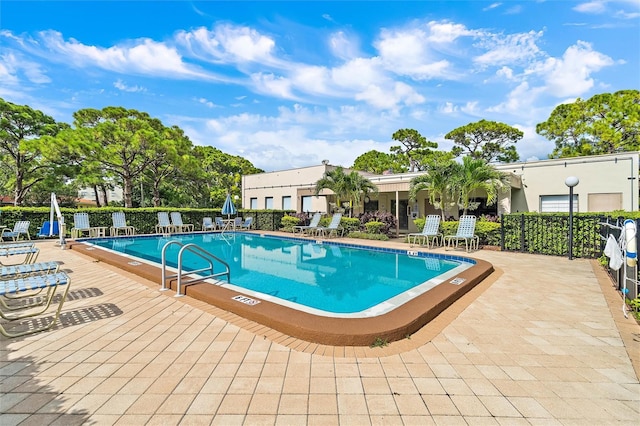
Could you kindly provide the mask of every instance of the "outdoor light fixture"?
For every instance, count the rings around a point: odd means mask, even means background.
[[[569,227],[568,250],[568,256],[569,260],[573,260],[573,188],[579,184],[579,177],[571,176],[566,178],[565,183],[569,188]]]

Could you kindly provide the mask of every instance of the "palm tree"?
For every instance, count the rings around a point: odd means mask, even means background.
[[[458,199],[457,194],[454,177],[459,173],[460,165],[454,161],[451,155],[444,155],[440,157],[434,157],[425,165],[426,174],[415,177],[410,182],[409,198],[414,202],[419,191],[428,190],[429,202],[433,205],[440,208],[442,220],[445,220],[446,210],[447,206],[454,205]]]
[[[349,201],[350,206],[359,206],[362,196],[372,192],[377,192],[377,188],[372,182],[355,171],[346,174],[342,167],[335,167],[337,168],[325,172],[323,177],[316,182],[315,191],[316,196],[324,189],[330,189],[336,196],[337,204],[341,205],[342,201]]]
[[[498,171],[483,159],[477,159],[470,156],[465,156],[459,169],[459,173],[455,177],[453,183],[458,193],[460,206],[463,210],[463,214],[467,214],[467,212],[470,208],[470,195],[476,190],[480,189],[485,191],[487,195],[487,205],[493,205],[497,200],[498,196],[498,192],[508,184],[507,175]]]

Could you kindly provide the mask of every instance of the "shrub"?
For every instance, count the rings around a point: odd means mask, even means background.
[[[348,234],[349,238],[365,239],[383,241],[388,241],[389,239],[388,235],[377,233],[378,234],[367,233],[358,231],[354,231]]]
[[[366,229],[366,223],[373,222],[371,221],[383,223],[383,227],[380,230],[380,232],[386,235],[391,235],[395,233],[396,225],[396,219],[394,215],[388,212],[378,211],[373,212],[366,212],[360,215],[359,220],[361,225],[361,229]]]
[[[385,225],[383,222],[375,221],[371,221],[364,224],[367,233],[374,234],[381,234],[381,231]]]
[[[293,232],[293,230],[294,226],[298,226],[300,222],[299,218],[295,216],[294,216],[287,215],[283,216],[281,220],[282,230],[286,232]]]

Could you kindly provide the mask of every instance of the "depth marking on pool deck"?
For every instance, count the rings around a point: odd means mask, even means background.
[[[260,303],[260,301],[244,296],[240,295],[235,295],[237,296],[232,297],[232,300],[238,301],[245,304],[252,306],[256,305]]]
[[[455,285],[459,285],[466,281],[466,279],[458,277],[451,280],[450,283]]]

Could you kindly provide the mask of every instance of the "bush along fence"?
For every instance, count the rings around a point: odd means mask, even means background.
[[[192,223],[196,230],[201,230],[203,217],[227,217],[221,214],[221,209],[209,209],[163,208],[133,208],[129,209],[118,207],[104,207],[100,208],[87,208],[81,209],[61,208],[68,235],[74,223],[74,213],[81,212],[89,213],[91,227],[112,227],[112,212],[124,211],[128,225],[135,227],[138,234],[152,234],[156,232],[155,228],[158,222],[157,213],[161,211],[172,212],[176,211],[180,212],[184,223]],[[0,225],[11,229],[17,221],[30,221],[29,233],[31,238],[35,238],[39,229],[45,222],[50,220],[50,207],[3,207],[0,211]],[[272,231],[280,229],[280,220],[288,211],[261,211],[240,209],[235,216],[244,217],[254,217],[254,228],[263,230]],[[54,215],[54,220],[59,220]]]
[[[569,250],[569,214],[540,214],[525,213],[521,214],[501,215],[501,250],[561,256],[568,256]],[[602,224],[611,219],[603,215],[585,214],[575,214],[573,218],[573,238],[572,253],[574,257],[585,258],[598,258],[602,256],[607,235]]]

